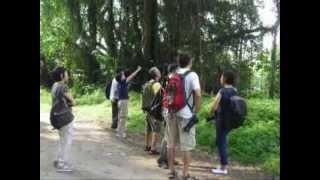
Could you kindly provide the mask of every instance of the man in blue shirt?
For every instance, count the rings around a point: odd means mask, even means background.
[[[128,116],[128,98],[129,100],[128,91],[128,84],[138,73],[141,69],[141,66],[138,66],[138,67],[135,72],[134,72],[127,77],[126,76],[124,72],[125,71],[122,71],[120,76],[117,77],[118,85],[117,87],[119,100],[118,103],[118,111],[119,109],[118,115],[119,121],[117,131],[117,137],[122,138],[126,138],[126,123]]]

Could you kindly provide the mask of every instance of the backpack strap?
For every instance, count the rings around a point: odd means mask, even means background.
[[[191,106],[188,102],[191,97],[192,94],[193,96],[193,92],[190,93],[188,97],[187,98],[185,87],[185,78],[188,74],[192,72],[191,70],[187,70],[186,72],[182,74],[183,83],[184,91],[184,96],[186,101],[186,105],[188,106],[192,113],[193,111],[194,106],[195,104],[193,100],[193,105]]]
[[[158,94],[162,92],[160,92],[161,90],[160,88],[159,92],[157,92],[154,96],[152,100],[151,106],[152,108],[155,104],[155,100],[156,100],[158,95],[160,95]],[[154,84],[158,82],[154,80],[152,82],[148,82],[150,83],[149,86],[150,89],[148,90],[154,90],[152,89]]]

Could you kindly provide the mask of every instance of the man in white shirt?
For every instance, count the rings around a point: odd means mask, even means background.
[[[175,179],[177,176],[174,165],[175,153],[175,148],[178,143],[180,145],[180,149],[183,154],[183,178],[187,179],[190,177],[189,172],[189,167],[191,160],[191,153],[190,151],[194,149],[196,145],[196,140],[195,136],[196,134],[194,125],[189,132],[185,132],[183,129],[188,123],[190,119],[194,114],[198,113],[200,109],[201,91],[199,79],[198,75],[194,72],[189,72],[185,77],[185,91],[187,99],[190,96],[187,103],[191,106],[195,105],[193,109],[192,109],[187,105],[179,111],[170,115],[170,119],[168,122],[168,150],[169,164],[170,174],[169,179]],[[188,55],[181,54],[178,60],[179,68],[177,71],[178,74],[183,74],[191,70],[192,65],[192,61]]]
[[[118,98],[118,93],[117,89],[118,83],[116,79],[117,78],[113,78],[111,86],[109,99],[110,99],[112,106],[112,123],[111,128],[113,129],[117,129],[118,123],[118,102],[119,96]]]

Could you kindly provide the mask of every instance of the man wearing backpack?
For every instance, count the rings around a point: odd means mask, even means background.
[[[216,97],[210,113],[216,115],[215,119],[216,129],[216,142],[220,158],[220,167],[212,169],[212,173],[217,174],[223,174],[225,175],[229,173],[227,168],[228,164],[227,147],[227,136],[230,131],[231,130],[238,127],[243,123],[244,117],[246,114],[246,105],[244,99],[238,96],[237,95],[237,90],[233,87],[235,79],[234,73],[230,71],[225,71],[220,78],[220,82],[223,86],[219,91]]]
[[[116,79],[116,77],[115,76],[112,80],[110,89],[110,93],[109,98],[111,102],[112,108],[112,123],[111,128],[113,129],[117,129],[118,123],[118,100],[119,98],[117,89],[118,83]],[[117,72],[116,76],[120,76],[120,71],[117,71],[118,73]]]
[[[199,78],[195,72],[191,72],[192,61],[188,55],[184,54],[180,54],[178,58],[178,63],[179,67],[176,73],[172,75],[168,82],[165,92],[165,96],[167,96],[167,105],[169,112],[168,122],[167,126],[168,130],[168,154],[170,174],[169,175],[169,179],[176,179],[178,176],[174,166],[175,152],[176,145],[179,144],[181,150],[183,154],[183,179],[190,179],[191,177],[189,173],[189,167],[191,160],[191,153],[190,151],[194,149],[196,145],[195,130],[195,126],[190,127],[190,130],[186,131],[185,132],[185,128],[192,120],[196,119],[196,113],[198,113],[200,109],[201,93]]]
[[[146,111],[145,135],[145,145],[146,143],[145,151],[148,151],[150,155],[156,155],[160,153],[156,150],[156,145],[157,143],[160,139],[161,121],[160,120],[162,119],[161,114],[161,97],[160,99],[161,93],[161,83],[160,85],[159,81],[161,78],[161,74],[160,70],[156,67],[152,67],[149,71],[151,78],[145,85],[143,89],[143,95],[142,108],[145,113]],[[157,107],[155,106],[160,106],[160,107],[156,109],[159,110],[158,115],[160,115],[160,117],[156,117],[151,113],[151,109]]]
[[[165,105],[162,105],[162,114],[164,121],[163,136],[161,144],[160,156],[157,161],[160,168],[168,169],[169,168],[168,161],[167,144],[168,134],[168,130],[167,126],[168,122],[168,107],[167,109]],[[163,86],[166,87],[167,82],[170,77],[175,73],[178,67],[179,66],[175,63],[173,63],[168,65],[168,69],[167,70],[168,74],[167,75],[164,79]],[[174,161],[175,165],[178,165],[178,161]],[[164,103],[164,100],[163,101]]]

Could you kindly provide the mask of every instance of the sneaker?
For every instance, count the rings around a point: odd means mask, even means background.
[[[60,168],[58,168],[57,172],[64,173],[69,173],[73,172],[73,171],[70,166],[69,166],[65,164],[65,165]]]
[[[216,174],[220,174],[227,175],[228,173],[227,169],[216,168],[211,170],[212,172],[212,173]]]
[[[55,160],[54,163],[54,167],[58,169],[62,169],[64,167],[65,163],[62,161]]]
[[[168,164],[164,163],[161,165],[161,168],[165,169],[169,169],[169,168]]]
[[[126,138],[127,136],[125,132],[122,136],[122,138]]]
[[[57,160],[56,159],[53,163],[54,167],[57,168],[58,168],[58,165],[59,161]]]

